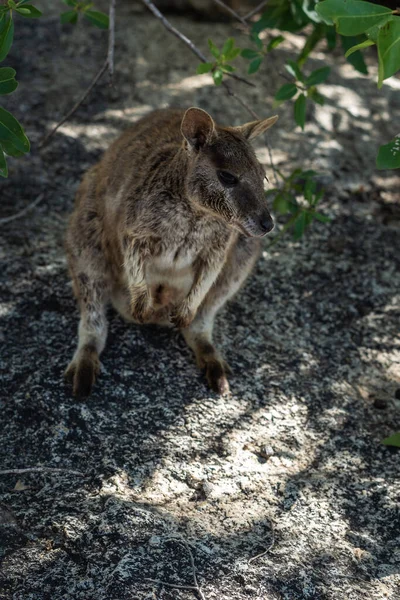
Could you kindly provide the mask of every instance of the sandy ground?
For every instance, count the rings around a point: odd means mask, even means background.
[[[325,107],[311,108],[305,134],[294,127],[290,105],[279,107],[280,122],[270,135],[275,160],[286,173],[298,166],[317,169],[327,190],[322,209],[333,218],[329,225],[314,224],[302,243],[286,238],[264,253],[247,285],[217,319],[216,340],[234,370],[229,399],[210,393],[179,333],[151,328],[128,326],[110,310],[110,331],[100,379],[91,398],[78,404],[61,378],[76,343],[77,315],[63,253],[63,233],[80,177],[121,129],[155,107],[196,105],[210,111],[222,124],[240,124],[248,116],[205,76],[195,76],[197,60],[153,18],[126,1],[118,13],[115,90],[102,84],[40,154],[37,141],[67,110],[101,63],[106,51],[106,34],[82,25],[74,30],[58,25],[56,5],[38,22],[18,20],[15,46],[7,64],[16,67],[21,88],[6,103],[25,125],[33,146],[29,157],[10,161],[10,179],[1,182],[0,216],[10,215],[42,194],[40,204],[27,216],[1,227],[0,470],[50,466],[64,471],[0,475],[0,598],[18,600],[180,600],[200,597],[194,589],[172,589],[147,579],[193,587],[189,546],[205,600],[397,600],[400,596],[399,452],[381,445],[380,440],[400,427],[400,341],[398,336],[400,265],[398,174],[374,170],[376,147],[392,138],[400,116],[400,79],[391,78],[380,93],[371,79],[359,75],[337,55],[328,58],[333,74],[321,90],[328,98]],[[259,114],[271,115],[273,94],[282,82],[282,64],[297,54],[298,38],[291,36],[263,67],[256,90],[236,87]],[[198,22],[175,16],[171,20],[206,52],[206,38],[226,39],[232,32],[244,46],[242,34],[229,23]],[[322,67],[323,53],[316,52],[309,68]],[[259,158],[268,165],[267,151],[260,145]],[[370,53],[371,72],[376,75],[375,58]]]

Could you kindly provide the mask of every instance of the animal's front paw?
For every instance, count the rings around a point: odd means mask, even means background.
[[[73,385],[73,395],[81,398],[89,396],[100,370],[100,364],[97,351],[85,350],[75,359],[71,362],[64,374],[65,380]]]
[[[212,359],[206,363],[206,377],[209,385],[212,390],[217,393],[223,396],[229,394],[230,390],[229,381],[228,383],[227,374],[231,373],[231,370],[229,366],[225,361],[217,359]]]
[[[133,320],[141,324],[146,323],[150,321],[154,313],[153,308],[149,300],[149,297],[147,291],[138,296],[131,301],[131,315]]]
[[[194,318],[196,313],[189,306],[186,302],[183,302],[175,308],[171,314],[170,319],[171,321],[177,328],[182,329],[188,328]]]

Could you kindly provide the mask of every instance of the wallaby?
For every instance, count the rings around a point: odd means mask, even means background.
[[[273,222],[267,208],[264,187],[265,172],[248,140],[263,133],[278,120],[276,116],[237,127],[219,127],[208,113],[198,108],[190,108],[185,111],[172,109],[158,110],[141,119],[115,141],[97,164],[86,173],[78,191],[66,238],[67,257],[74,290],[80,309],[79,340],[77,350],[64,376],[73,384],[74,395],[88,396],[99,372],[99,356],[105,346],[107,330],[106,307],[110,302],[123,317],[134,322],[177,326],[195,353],[199,367],[204,369],[210,387],[221,395],[229,391],[227,376],[229,368],[211,341],[215,314],[239,289],[250,272],[258,256],[261,237],[273,229]]]

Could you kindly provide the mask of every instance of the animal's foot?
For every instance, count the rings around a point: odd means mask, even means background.
[[[147,291],[144,292],[132,300],[131,305],[131,316],[133,320],[141,324],[150,322],[154,314],[154,310],[149,300],[150,300]]]
[[[231,373],[231,370],[228,364],[223,360],[216,358],[207,361],[205,365],[206,378],[211,389],[215,392],[221,395],[225,395],[229,394],[230,390],[229,381],[228,383],[227,375]]]
[[[177,328],[182,329],[186,329],[192,322],[195,316],[195,311],[192,310],[186,302],[183,302],[177,306],[172,312],[170,316],[171,321]]]
[[[73,385],[73,394],[77,397],[85,397],[89,396],[100,370],[100,362],[96,349],[86,349],[79,354],[70,364],[64,374],[65,380]]]

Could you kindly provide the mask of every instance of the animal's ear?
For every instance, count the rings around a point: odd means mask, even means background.
[[[213,120],[207,112],[198,108],[189,108],[185,113],[182,120],[181,129],[182,134],[192,147],[198,150],[205,145],[210,143],[216,136],[215,125]]]
[[[251,139],[263,133],[273,125],[278,120],[278,116],[276,115],[263,120],[252,121],[241,126],[234,128],[242,135],[247,139]]]

